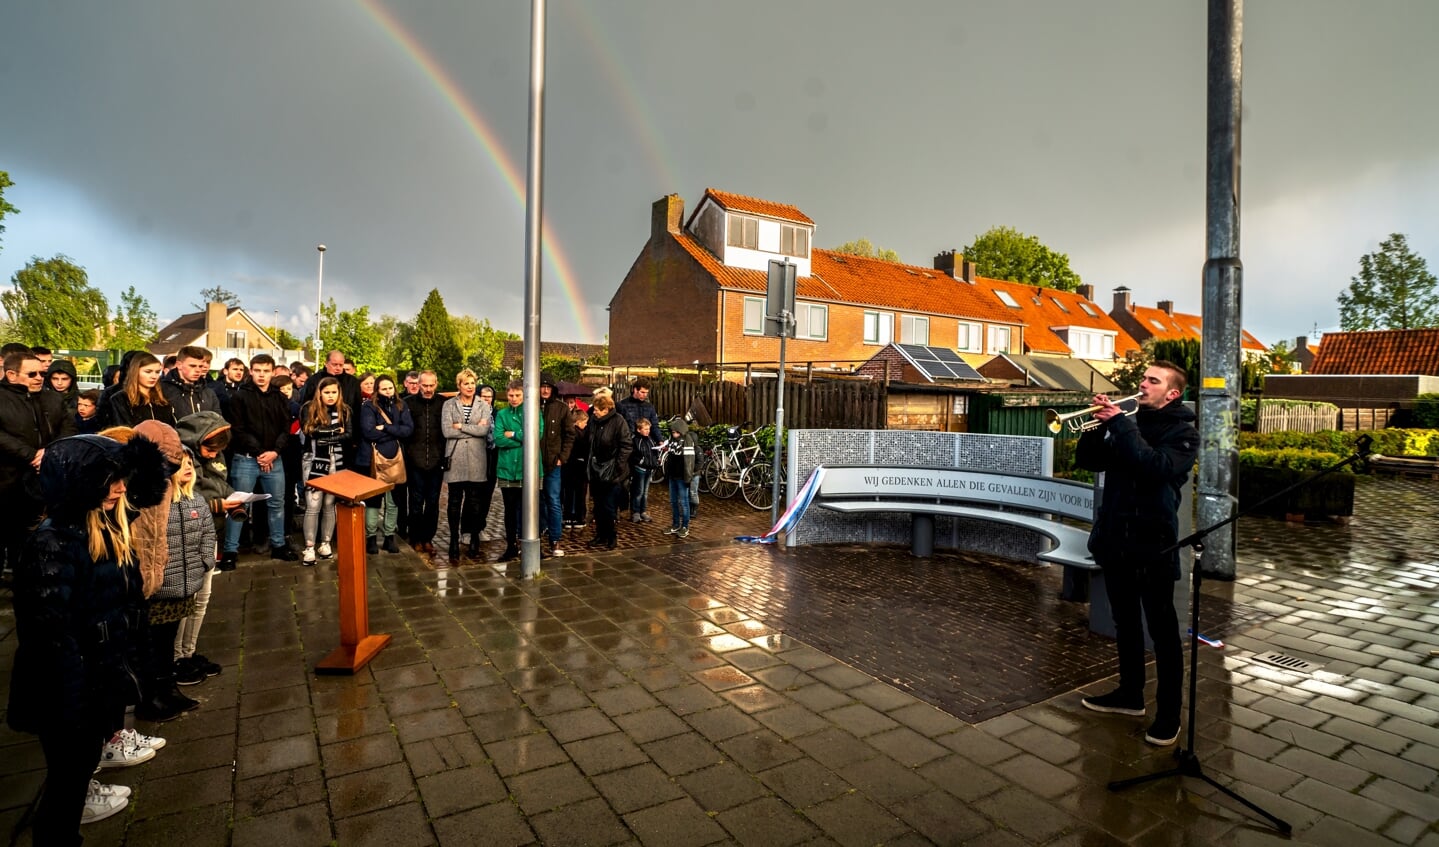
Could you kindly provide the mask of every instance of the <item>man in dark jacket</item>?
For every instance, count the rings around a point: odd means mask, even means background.
[[[258,354],[250,362],[250,381],[241,385],[228,404],[226,418],[232,425],[230,476],[231,486],[238,492],[251,492],[258,480],[269,498],[266,502],[269,524],[270,545],[273,558],[288,561],[298,561],[299,555],[287,545],[285,537],[285,475],[280,456],[290,435],[290,402],[281,392],[270,385],[275,361],[267,354]],[[237,554],[242,522],[227,519],[223,551],[226,556]]]
[[[639,377],[631,383],[630,396],[616,403],[616,410],[628,423],[631,436],[635,433],[638,420],[642,418],[650,420],[651,431],[658,434],[660,430],[656,408],[648,399],[652,384],[647,378]]]
[[[1083,706],[1094,711],[1137,716],[1145,715],[1144,619],[1154,646],[1157,679],[1156,714],[1144,740],[1159,747],[1174,744],[1179,732],[1183,674],[1182,648],[1172,591],[1181,571],[1178,550],[1163,553],[1177,541],[1181,489],[1190,477],[1199,449],[1194,413],[1180,401],[1186,385],[1185,372],[1171,362],[1157,361],[1147,369],[1139,386],[1138,411],[1131,417],[1102,394],[1094,399],[1101,407],[1093,416],[1104,424],[1080,437],[1075,461],[1086,469],[1106,472],[1100,509],[1088,545],[1102,570],[1115,622],[1120,678],[1118,689],[1103,695],[1083,698]]]
[[[204,411],[221,412],[221,406],[218,396],[207,380],[211,361],[211,351],[197,346],[184,346],[176,354],[176,366],[161,378],[160,385],[164,397],[174,409],[175,418],[179,419]]]
[[[341,398],[350,409],[352,414],[358,415],[362,398],[359,380],[354,374],[345,370],[346,359],[344,354],[337,350],[330,350],[327,355],[324,371],[307,380],[304,392],[300,400],[302,406],[312,400],[320,379],[326,376],[335,377],[339,383],[341,391]]]
[[[404,399],[410,410],[413,422],[413,432],[404,444],[407,469],[409,541],[414,549],[420,552],[434,552],[433,539],[437,531],[439,502],[444,473],[441,467],[447,448],[442,432],[442,408],[446,398],[438,393],[438,375],[427,369],[418,375],[418,393],[406,395]]]
[[[30,352],[12,352],[3,358],[5,382],[0,385],[0,502],[7,513],[0,536],[0,548],[11,565],[17,564],[20,546],[37,524],[42,510],[38,472],[46,447],[56,439],[76,434],[77,430],[73,416],[66,412],[63,396],[55,391],[42,391],[47,374],[40,361]]]
[[[544,469],[541,516],[541,529],[549,534],[551,556],[565,556],[561,543],[563,536],[563,514],[561,496],[561,484],[562,470],[569,457],[575,438],[575,428],[568,425],[569,405],[556,394],[556,383],[551,375],[542,374],[540,390],[543,438],[541,443],[542,463]]]

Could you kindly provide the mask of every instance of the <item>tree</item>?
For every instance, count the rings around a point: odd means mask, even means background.
[[[416,368],[435,371],[442,385],[451,385],[455,375],[462,367],[463,357],[451,318],[437,289],[432,289],[415,318],[413,334],[410,345],[411,360]]]
[[[145,297],[139,294],[133,285],[120,295],[120,303],[111,322],[107,347],[124,351],[144,349],[154,338],[157,330],[156,315]]]
[[[274,340],[279,347],[284,350],[302,350],[306,349],[302,340],[283,327],[277,327]]]
[[[0,171],[0,235],[3,235],[5,228],[3,224],[3,219],[8,215],[18,214],[19,210],[4,199],[4,189],[11,187],[14,185],[6,171]]]
[[[846,242],[832,249],[832,252],[877,259],[898,264],[901,260],[898,253],[894,250],[877,247],[864,237],[855,240]]]
[[[493,328],[487,319],[476,319],[467,315],[453,317],[452,321],[465,366],[476,372],[482,382],[498,385],[509,380],[508,372],[501,368],[505,340],[521,340],[517,334]]]
[[[556,381],[563,381],[578,382],[580,375],[580,363],[578,359],[558,354],[547,354],[541,353],[539,362],[541,373],[546,374]]]
[[[209,288],[205,288],[200,291],[201,302],[191,304],[196,310],[205,311],[209,302],[220,302],[231,308],[240,306],[240,299],[237,294],[221,286],[217,285]]]
[[[1359,274],[1352,278],[1348,290],[1339,294],[1341,328],[1346,331],[1425,328],[1439,325],[1439,298],[1436,294],[1436,277],[1428,271],[1426,261],[1411,251],[1403,234],[1395,233],[1380,244],[1379,251],[1361,256]]]
[[[1287,341],[1282,340],[1277,342],[1265,352],[1265,361],[1269,368],[1270,372],[1278,374],[1289,374],[1295,372],[1295,367],[1297,360],[1296,350],[1290,347]]]
[[[340,311],[332,297],[322,308],[322,325],[321,329],[322,353],[332,349],[341,351],[351,358],[359,371],[383,369],[384,365],[382,358],[382,341],[377,327],[370,321],[368,305],[349,311]]]
[[[99,339],[101,330],[109,321],[108,303],[102,292],[90,285],[86,271],[62,254],[47,260],[37,257],[11,277],[14,289],[0,293],[0,300],[13,323],[18,342],[55,348],[92,348]]]
[[[1070,268],[1067,254],[1059,253],[1044,245],[1037,237],[1024,234],[1010,227],[994,227],[979,236],[967,247],[962,250],[963,258],[974,263],[981,274],[991,278],[1025,283],[1067,291],[1075,291],[1081,283],[1080,277]]]
[[[383,341],[383,356],[386,367],[398,373],[410,370],[414,366],[410,350],[414,335],[414,326],[412,322],[404,321],[393,315],[383,315],[376,324]]]

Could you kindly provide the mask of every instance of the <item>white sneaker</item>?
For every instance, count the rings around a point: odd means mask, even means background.
[[[333,554],[331,546],[328,542],[319,544],[317,551],[319,558],[326,559],[331,558]]]
[[[103,786],[99,783],[92,781],[92,789],[87,793],[82,811],[81,824],[93,823],[115,815],[125,809],[129,801],[128,797],[121,796],[114,792],[112,786]],[[112,789],[107,792],[103,789]],[[95,790],[98,786],[101,790]]]
[[[117,784],[105,784],[101,783],[97,780],[90,780],[89,793],[126,798],[130,797],[132,793],[132,789],[128,786]]]
[[[155,752],[154,748],[141,746],[122,737],[105,742],[100,761],[100,768],[118,768],[141,764],[155,757]]]
[[[166,739],[156,736],[151,736],[142,734],[133,729],[128,729],[122,730],[119,734],[122,740],[139,747],[147,747],[153,750],[159,750],[166,746]]]
[[[302,563],[307,564],[314,564],[317,560],[316,549],[313,547],[306,547],[302,554]]]

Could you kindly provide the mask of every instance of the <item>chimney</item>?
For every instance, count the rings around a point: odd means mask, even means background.
[[[1080,284],[1077,288],[1077,293],[1086,300],[1093,301],[1094,291],[1094,286],[1091,284]]]
[[[1114,289],[1113,295],[1114,299],[1112,312],[1128,312],[1132,310],[1130,295],[1130,289],[1124,286],[1120,286]]]
[[[935,270],[943,272],[955,278],[956,274],[956,257],[958,254],[958,250],[942,251],[934,257],[933,266]]]
[[[1297,336],[1295,343],[1295,351],[1307,351],[1308,345],[1307,336]]]
[[[207,342],[206,346],[213,350],[224,347],[227,336],[226,331],[228,312],[228,306],[223,302],[208,302],[206,308],[205,326],[207,337]]]
[[[1174,312],[1174,304],[1172,300],[1162,300],[1157,303],[1157,307],[1168,315],[1172,317]]]
[[[668,233],[678,233],[681,228],[684,207],[681,197],[677,194],[670,194],[656,201],[652,206],[652,222],[651,241],[657,242]]]
[[[967,260],[963,260],[961,266],[961,274],[959,278],[966,282],[973,284],[977,277],[977,268],[974,262]]]

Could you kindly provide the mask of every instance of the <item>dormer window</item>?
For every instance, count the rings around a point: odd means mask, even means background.
[[[781,225],[781,243],[780,250],[781,254],[802,258],[809,257],[809,232],[807,228],[789,225]]]
[[[758,249],[758,235],[759,221],[755,218],[731,213],[728,217],[728,228],[727,245],[749,249]]]

